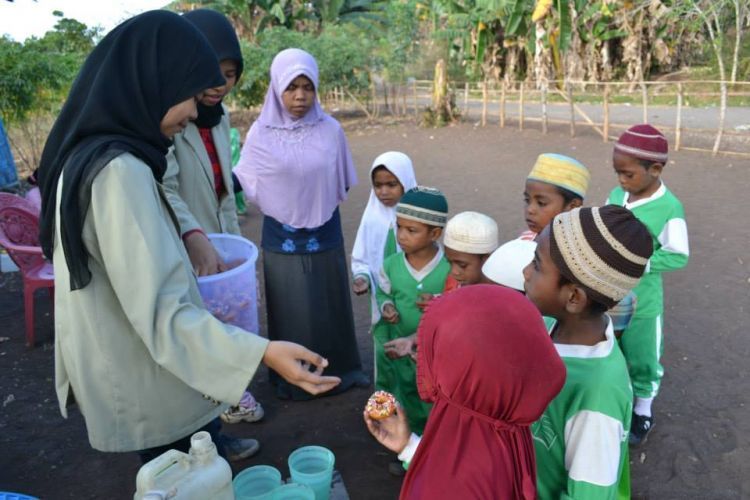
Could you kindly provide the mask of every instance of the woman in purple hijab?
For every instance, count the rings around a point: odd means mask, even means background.
[[[362,371],[356,339],[349,288],[349,280],[338,204],[347,198],[347,190],[356,183],[356,173],[346,138],[340,124],[321,109],[316,97],[318,86],[318,69],[315,58],[301,49],[287,49],[276,55],[271,66],[271,80],[260,116],[249,130],[239,161],[234,171],[247,197],[264,214],[262,243],[269,339],[297,342],[320,353],[329,360],[328,374],[341,376],[342,381],[336,393],[354,386],[369,386],[369,380]],[[271,377],[280,398],[309,399],[309,395],[297,390],[272,372]]]

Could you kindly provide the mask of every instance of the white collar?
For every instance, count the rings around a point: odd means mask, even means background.
[[[657,191],[647,198],[641,199],[634,202],[630,203],[626,200],[629,198],[629,193],[626,193],[626,198],[624,201],[624,208],[631,210],[640,206],[644,205],[661,197],[666,193],[666,187],[663,181]]]
[[[605,330],[605,335],[606,339],[592,346],[573,344],[559,344],[555,343],[554,345],[561,358],[603,358],[609,356],[615,345],[615,340],[613,326],[610,318],[607,315],[607,326]]]
[[[404,252],[403,257],[405,265],[408,271],[415,281],[417,281],[421,286],[421,281],[427,277],[440,263],[443,256],[443,251],[442,246],[438,243],[438,250],[432,260],[420,270],[414,269],[410,264]]]

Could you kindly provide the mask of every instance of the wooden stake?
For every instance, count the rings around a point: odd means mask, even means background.
[[[505,116],[506,108],[505,110],[506,98],[506,81],[503,79],[501,88],[500,107],[499,123],[501,128],[505,128]]]
[[[575,111],[575,107],[573,95],[572,86],[569,81],[566,82],[567,92],[567,100],[570,106],[570,136],[574,138],[576,134]]]
[[[610,87],[606,82],[604,85],[603,102],[603,135],[602,133],[603,142],[608,142],[609,138],[609,127],[610,123],[609,108],[609,97]]]
[[[482,127],[486,126],[487,112],[488,98],[487,85],[487,81],[483,79],[482,86],[482,106],[481,125]]]
[[[641,81],[642,96],[643,118],[643,123],[648,123],[648,96],[647,87],[644,81]]]
[[[520,93],[519,100],[519,130],[523,131],[524,127],[524,82],[522,81],[519,88]]]
[[[403,83],[400,87],[401,94],[402,100],[402,115],[406,116],[408,113],[407,97],[408,93],[408,89],[405,84],[404,86]]]
[[[542,116],[542,133],[546,135],[548,131],[548,121],[547,98],[547,82],[543,82],[541,89],[541,94]]]
[[[683,98],[683,87],[682,82],[678,83],[677,102],[676,118],[675,129],[675,143],[674,147],[675,151],[679,151],[681,143],[681,129]]]
[[[417,118],[419,113],[417,87],[416,80],[412,80],[412,86],[414,105],[414,113]]]
[[[468,113],[468,110],[469,90],[469,81],[465,82],[464,95],[464,112],[468,118],[469,111]]]

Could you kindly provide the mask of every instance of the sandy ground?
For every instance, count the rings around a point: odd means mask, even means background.
[[[685,204],[691,241],[691,260],[687,269],[666,277],[666,348],[663,360],[666,370],[661,395],[654,404],[656,426],[647,444],[631,452],[634,497],[654,499],[692,498],[717,499],[750,497],[750,429],[748,363],[750,340],[745,331],[750,307],[750,234],[748,230],[750,161],[682,152],[672,155],[664,179]],[[139,461],[131,454],[103,454],[88,447],[83,419],[74,410],[67,421],[60,416],[54,391],[53,338],[49,301],[41,292],[37,300],[37,347],[24,348],[21,285],[17,275],[1,274],[0,279],[0,336],[9,338],[0,342],[0,490],[20,491],[46,498],[132,498]],[[498,220],[502,238],[511,239],[522,230],[522,187],[524,178],[539,152],[556,152],[574,155],[590,167],[593,178],[588,203],[603,202],[616,181],[610,165],[611,145],[586,132],[571,140],[565,128],[555,128],[544,137],[534,125],[521,132],[513,129],[477,128],[467,124],[435,130],[420,129],[410,124],[368,126],[360,123],[348,126],[348,135],[360,175],[360,182],[341,209],[346,243],[350,248],[369,190],[366,172],[374,156],[387,150],[403,150],[413,158],[420,183],[439,187],[446,193],[452,213],[469,209],[485,212]],[[237,471],[254,464],[272,464],[286,473],[286,457],[295,447],[317,443],[332,449],[352,499],[396,499],[401,480],[388,475],[386,467],[392,456],[372,440],[362,425],[360,412],[370,390],[358,388],[342,395],[299,404],[280,401],[273,396],[264,369],[253,381],[253,391],[266,408],[267,416],[263,423],[226,426],[228,434],[257,437],[264,445],[258,456],[234,465]],[[367,370],[372,370],[372,349],[368,334],[368,300],[354,297],[358,339]],[[257,242],[260,218],[254,211],[243,219],[244,234]]]

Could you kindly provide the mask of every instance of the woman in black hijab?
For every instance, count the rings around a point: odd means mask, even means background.
[[[321,376],[326,360],[296,344],[271,342],[220,322],[204,309],[192,270],[180,238],[179,226],[159,186],[167,166],[165,157],[171,138],[197,116],[196,102],[205,90],[223,83],[216,57],[206,40],[189,22],[167,11],[151,11],[128,20],[109,33],[86,59],[47,141],[38,173],[43,197],[41,236],[44,252],[55,264],[56,386],[62,414],[66,416],[69,401],[74,399],[85,419],[91,446],[101,451],[126,451],[152,449],[164,446],[185,449],[185,438],[200,428],[210,427],[228,404],[236,404],[261,361],[314,394],[333,388],[340,380]],[[319,368],[314,374],[303,368],[308,362]]]
[[[220,70],[225,80],[223,84],[206,90],[197,104],[198,117],[173,138],[173,146],[167,155],[167,169],[163,183],[165,193],[180,225],[182,237],[195,272],[200,276],[215,274],[225,270],[225,265],[206,235],[210,233],[226,233],[241,236],[234,195],[234,184],[232,170],[229,116],[221,101],[230,93],[242,74],[243,60],[238,39],[233,26],[223,14],[209,9],[196,9],[182,15],[205,36],[219,59]],[[264,410],[250,392],[246,391],[239,404],[228,409],[221,417],[223,421],[231,423],[259,421],[264,417]],[[257,324],[236,325],[257,332]]]

